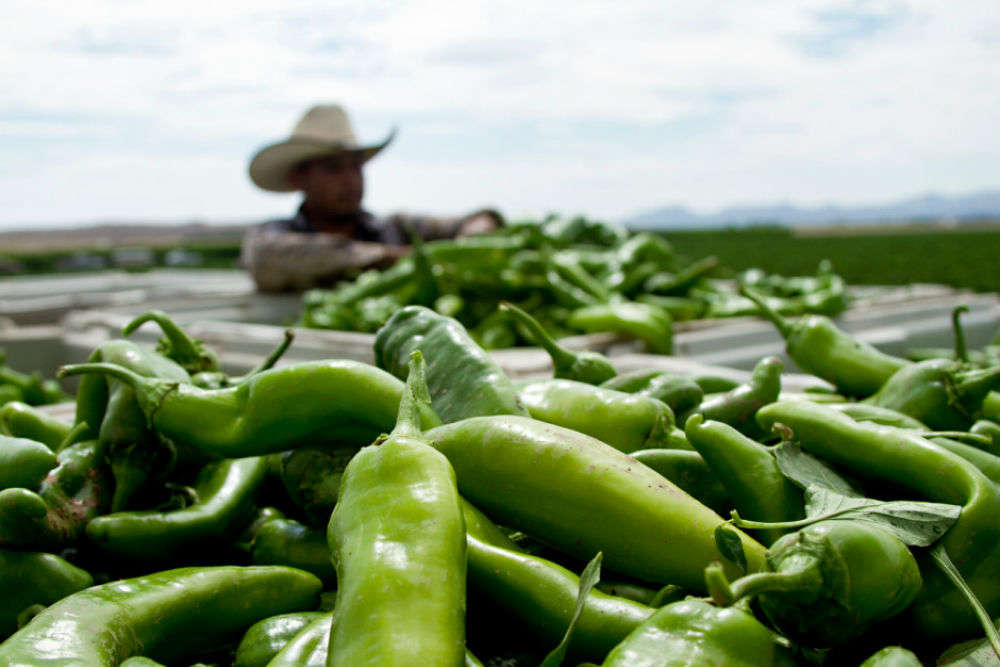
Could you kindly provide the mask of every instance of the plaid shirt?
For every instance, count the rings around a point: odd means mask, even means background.
[[[367,212],[361,212],[355,221],[355,237],[351,238],[338,234],[320,232],[308,221],[301,208],[293,218],[270,221],[249,230],[242,244],[241,264],[250,272],[260,292],[304,290],[314,287],[331,285],[351,271],[390,264],[393,260],[385,246],[407,245],[406,225],[411,225],[424,240],[454,237],[468,218],[443,219],[399,214],[380,219]]]

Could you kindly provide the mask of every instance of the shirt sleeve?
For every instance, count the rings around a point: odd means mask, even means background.
[[[339,235],[322,233],[300,233],[274,229],[265,225],[249,230],[244,239],[241,252],[241,264],[248,270],[255,282],[259,291],[265,292],[303,290],[318,286],[331,284],[350,270],[361,269],[385,263],[389,258],[384,246],[379,243],[352,240]]]

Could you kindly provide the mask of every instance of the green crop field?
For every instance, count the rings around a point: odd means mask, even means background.
[[[814,272],[820,260],[826,257],[833,262],[834,270],[850,284],[899,285],[918,283],[936,283],[982,291],[1000,291],[1000,227],[971,230],[872,231],[860,229],[860,233],[822,235],[815,231],[798,236],[788,228],[759,227],[755,228],[662,233],[680,253],[693,258],[715,255],[727,266],[736,271],[754,267],[786,275],[802,275]]]

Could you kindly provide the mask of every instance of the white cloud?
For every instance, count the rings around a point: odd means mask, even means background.
[[[801,201],[885,199],[931,189],[957,191],[997,185],[994,169],[1000,155],[994,117],[1000,105],[1000,20],[992,2],[761,2],[510,2],[422,0],[386,3],[272,2],[117,2],[59,3],[34,0],[6,9],[0,40],[0,224],[120,217],[256,217],[288,212],[295,200],[255,192],[245,177],[245,160],[257,146],[284,135],[303,108],[318,100],[343,100],[352,110],[363,137],[378,139],[391,124],[401,124],[399,142],[370,168],[368,204],[377,211],[401,209],[450,212],[489,202],[513,213],[540,214],[553,209],[614,217],[675,201],[706,207],[778,198]]]

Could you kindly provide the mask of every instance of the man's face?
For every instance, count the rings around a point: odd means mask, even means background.
[[[288,178],[291,185],[305,194],[305,199],[313,209],[329,215],[353,214],[360,211],[364,190],[364,182],[362,169],[363,159],[361,154],[349,152],[308,161],[291,170]]]

